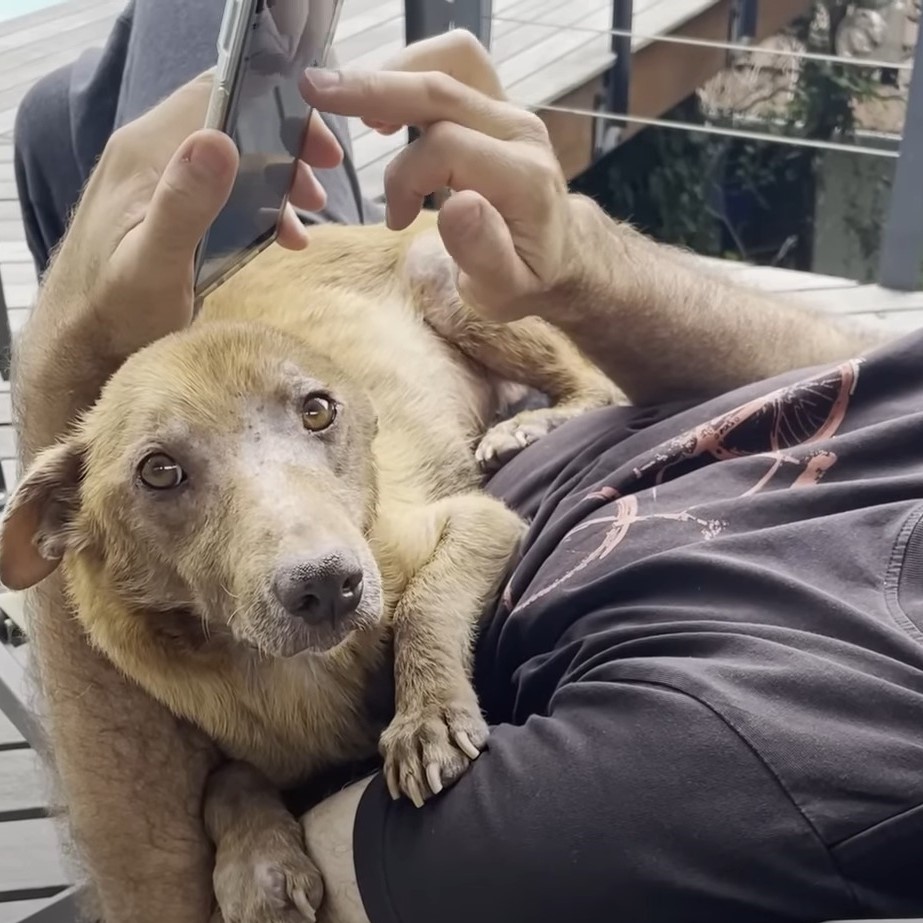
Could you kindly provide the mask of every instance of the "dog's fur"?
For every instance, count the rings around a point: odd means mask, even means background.
[[[487,732],[470,679],[472,637],[480,615],[499,588],[524,526],[517,515],[479,489],[480,474],[569,417],[619,400],[619,391],[556,330],[534,318],[503,326],[483,322],[461,303],[429,213],[403,233],[374,228],[317,228],[304,255],[272,247],[213,294],[193,328],[153,344],[127,360],[71,435],[39,456],[7,505],[0,557],[0,578],[16,589],[36,584],[63,560],[74,607],[92,642],[147,693],[206,732],[232,763],[214,777],[206,804],[206,822],[219,847],[216,889],[224,915],[235,920],[280,919],[294,907],[306,917],[318,900],[319,881],[271,792],[304,780],[327,767],[368,758],[380,746],[390,787],[420,803],[456,779],[484,744]],[[342,618],[317,625],[292,617],[272,594],[273,578],[289,563],[347,560],[362,568],[363,590],[359,606]],[[181,464],[187,479],[176,489],[151,491],[139,481],[139,463],[152,452],[164,452]],[[510,382],[546,393],[552,406],[519,415],[488,430],[511,391]],[[312,433],[303,427],[302,401],[312,391],[330,395],[338,411],[330,428]],[[237,865],[259,853],[261,870],[242,876]],[[260,805],[263,820],[242,826],[237,820]]]

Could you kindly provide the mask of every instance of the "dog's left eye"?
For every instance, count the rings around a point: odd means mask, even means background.
[[[336,419],[337,411],[335,402],[325,394],[310,394],[304,399],[302,407],[302,419],[304,427],[311,432],[320,432],[330,427]]]
[[[152,453],[144,458],[139,466],[138,472],[140,479],[145,486],[154,490],[167,490],[179,486],[185,479],[185,473],[180,465],[173,459],[164,453]]]

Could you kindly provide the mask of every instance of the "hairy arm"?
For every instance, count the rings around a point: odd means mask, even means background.
[[[708,397],[794,369],[839,361],[879,345],[887,338],[878,331],[848,325],[824,313],[814,311],[795,302],[737,285],[696,263],[689,254],[656,243],[626,225],[613,222],[591,200],[572,195],[573,242],[582,249],[581,270],[567,287],[566,297],[550,297],[543,302],[543,316],[561,329],[638,404],[645,404],[677,398]]]
[[[201,820],[200,798],[212,758],[211,748],[192,729],[181,724],[91,648],[66,601],[60,576],[55,574],[27,594],[33,663],[39,684],[40,707],[67,819],[78,857],[93,884],[99,908],[107,923],[172,920],[178,923],[200,923],[208,919],[212,899],[210,881],[212,854]],[[95,398],[120,361],[107,330],[88,305],[67,297],[52,280],[42,293],[15,351],[13,378],[22,462],[27,465],[35,453],[54,441]]]

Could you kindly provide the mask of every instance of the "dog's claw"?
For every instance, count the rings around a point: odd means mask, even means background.
[[[427,782],[433,795],[438,795],[443,791],[444,787],[441,777],[441,771],[438,763],[432,762],[427,765],[426,772]]]
[[[425,802],[419,781],[414,775],[408,775],[404,781],[404,785],[405,791],[415,807],[422,808]]]
[[[380,747],[391,792],[390,779],[399,779],[399,789],[419,808],[427,798],[439,794],[457,780],[480,754],[479,746],[485,744],[489,731],[471,689],[462,694],[455,693],[449,703],[426,706],[415,712],[400,712],[381,736]]]
[[[292,891],[292,900],[300,914],[310,923],[316,923],[316,913],[303,889],[298,888]]]
[[[476,760],[480,755],[480,750],[474,745],[469,736],[465,731],[457,731],[454,736],[455,741],[459,748],[472,760]]]
[[[396,766],[392,765],[390,766],[386,765],[385,770],[385,775],[387,787],[392,800],[398,801],[401,794],[399,781]]]
[[[271,825],[218,844],[213,882],[221,919],[235,923],[316,923],[316,906],[320,906],[323,896],[323,881],[317,868],[305,852],[300,828],[292,817],[291,825]]]

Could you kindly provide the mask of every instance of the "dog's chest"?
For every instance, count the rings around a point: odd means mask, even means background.
[[[368,633],[359,644],[349,643],[327,656],[304,655],[247,666],[240,704],[243,718],[221,744],[229,756],[249,761],[279,785],[292,785],[331,767],[366,759],[376,753],[378,737],[393,713],[393,689],[388,649],[382,628],[380,638]]]

